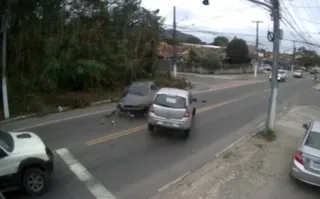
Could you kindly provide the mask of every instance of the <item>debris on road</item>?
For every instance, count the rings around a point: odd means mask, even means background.
[[[149,199],[175,199],[179,198],[188,199],[203,199],[207,198],[214,199],[239,199],[243,198],[250,199],[255,199],[286,198],[297,199],[304,198],[315,199],[320,197],[319,189],[294,180],[289,175],[291,163],[299,140],[305,134],[301,124],[320,119],[320,108],[301,106],[296,106],[290,110],[277,121],[276,128],[277,139],[272,142],[268,142],[257,137],[253,137],[242,145],[223,154],[216,159],[206,164],[201,168],[184,177],[182,180],[173,184],[166,189],[159,192]]]

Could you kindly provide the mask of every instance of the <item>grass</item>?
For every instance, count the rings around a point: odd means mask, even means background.
[[[266,129],[262,130],[259,132],[258,133],[256,136],[256,137],[261,138],[269,142],[274,141],[276,139],[276,135],[274,130],[269,129],[265,130]]]
[[[223,157],[225,159],[226,159],[232,156],[232,152],[228,152],[224,154]]]

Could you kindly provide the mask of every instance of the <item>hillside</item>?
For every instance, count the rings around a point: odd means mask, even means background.
[[[206,42],[204,42],[199,38],[193,35],[184,33],[180,31],[177,30],[176,33],[176,38],[178,42],[194,43],[197,44],[203,44]],[[163,35],[164,39],[168,40],[172,40],[172,37],[173,29],[164,29],[163,31]]]

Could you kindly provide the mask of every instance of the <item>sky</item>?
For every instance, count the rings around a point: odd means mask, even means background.
[[[267,32],[273,30],[273,22],[270,16],[270,12],[264,8],[246,0],[209,0],[210,6],[204,6],[201,0],[142,0],[142,6],[151,10],[160,9],[160,15],[165,18],[165,27],[172,28],[173,20],[173,6],[176,6],[176,15],[177,29],[183,32],[194,35],[206,42],[212,42],[216,36],[225,36],[231,39],[235,36],[246,40],[249,45],[254,45],[256,37],[256,24],[251,21],[263,21],[259,25],[259,48],[263,48],[268,50],[272,50],[272,44],[267,39]],[[287,40],[296,40],[296,47],[304,46],[308,48],[320,52],[320,48],[306,44],[308,42],[320,46],[320,0],[280,0],[282,19],[280,23],[280,27],[283,31],[283,40],[281,41],[280,50],[283,53],[291,53],[293,48],[293,42]],[[259,0],[266,3],[268,0]]]

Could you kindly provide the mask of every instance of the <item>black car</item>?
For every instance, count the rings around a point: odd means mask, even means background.
[[[117,106],[120,111],[126,112],[130,113],[135,114],[139,113],[144,114],[148,111],[149,107],[152,103],[154,97],[159,88],[156,86],[154,82],[150,81],[142,81],[140,82],[135,82],[133,83],[125,89],[121,99],[120,100]]]

